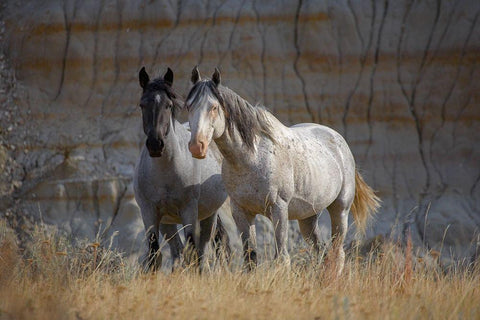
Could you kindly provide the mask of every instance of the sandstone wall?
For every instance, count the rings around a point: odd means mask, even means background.
[[[283,123],[319,122],[333,127],[345,136],[367,181],[377,189],[384,202],[376,222],[369,233],[398,237],[410,228],[417,244],[438,250],[443,246],[443,254],[474,257],[480,222],[479,72],[480,50],[479,6],[478,1],[269,1],[50,1],[6,1],[1,10],[2,30],[1,135],[0,164],[3,170],[0,188],[2,213],[19,225],[29,217],[60,225],[75,236],[93,237],[109,226],[106,236],[119,231],[115,244],[127,251],[140,247],[142,227],[130,184],[136,158],[143,139],[140,125],[138,71],[144,64],[150,73],[161,75],[168,65],[175,71],[175,88],[184,95],[188,92],[190,70],[198,64],[203,75],[210,76],[215,66],[220,66],[224,83],[252,102],[264,103]]]

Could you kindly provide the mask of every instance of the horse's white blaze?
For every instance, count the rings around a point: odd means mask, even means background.
[[[209,145],[214,133],[216,123],[215,119],[212,115],[212,108],[216,106],[218,111],[218,101],[211,95],[199,96],[196,103],[204,107],[199,108],[189,114],[189,118],[191,133],[191,138],[189,144],[189,149],[193,157],[200,158],[204,158],[208,150],[208,145]],[[195,96],[187,101],[187,105],[191,104],[197,97]]]

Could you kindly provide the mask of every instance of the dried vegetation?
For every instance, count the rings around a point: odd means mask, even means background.
[[[15,235],[0,220],[0,319],[210,319],[450,319],[455,318],[476,319],[480,318],[480,266],[454,267],[446,271],[435,262],[435,255],[421,259],[414,256],[411,243],[404,247],[388,242],[381,243],[367,255],[360,255],[359,251],[351,250],[342,277],[335,277],[335,273],[325,269],[319,264],[312,263],[308,253],[298,253],[291,268],[265,263],[252,272],[231,271],[222,260],[214,261],[211,269],[200,274],[190,267],[168,273],[146,274],[125,262],[119,254],[94,243],[73,246],[62,236],[38,228],[33,236],[34,241],[23,250],[17,246]]]

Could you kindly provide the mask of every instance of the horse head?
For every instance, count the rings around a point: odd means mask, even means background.
[[[212,140],[221,136],[225,130],[225,118],[223,100],[218,90],[220,83],[220,73],[216,67],[211,80],[208,79],[202,80],[197,67],[195,67],[192,72],[191,80],[194,85],[189,94],[185,103],[189,112],[189,120],[191,132],[191,139],[189,143],[189,150],[194,158],[202,159],[206,157],[208,146]]]
[[[146,146],[151,157],[160,157],[164,150],[165,144],[165,140],[170,132],[171,127],[173,123],[172,120],[175,114],[175,108],[179,105],[176,99],[176,96],[172,88],[173,80],[173,71],[169,68],[162,78],[158,78],[151,81],[143,66],[139,73],[139,81],[143,91],[139,104],[142,112],[143,128],[144,132],[147,137]]]

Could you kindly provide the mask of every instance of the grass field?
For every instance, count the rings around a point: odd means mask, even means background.
[[[211,269],[200,274],[188,268],[171,273],[144,274],[135,267],[124,262],[121,256],[94,243],[74,248],[61,237],[38,230],[33,236],[32,244],[21,251],[17,246],[12,233],[0,222],[0,319],[480,319],[480,268],[453,268],[447,273],[434,263],[413,257],[411,247],[404,248],[386,242],[366,257],[350,252],[342,277],[335,277],[333,272],[323,269],[321,264],[313,264],[294,256],[292,268],[269,264],[262,265],[252,272],[231,271],[218,261]]]

